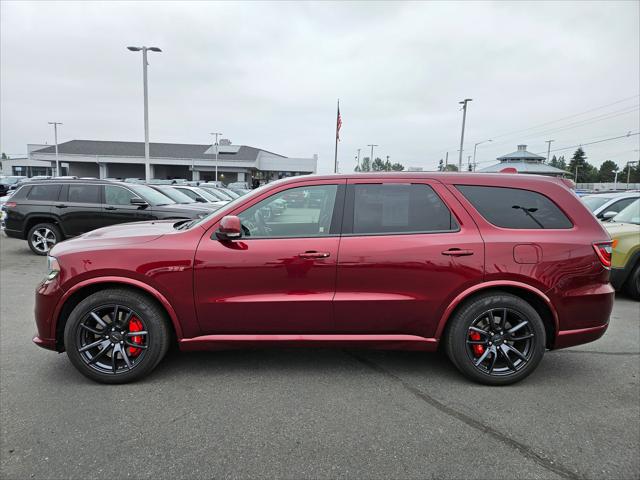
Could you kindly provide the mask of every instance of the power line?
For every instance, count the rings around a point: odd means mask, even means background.
[[[631,132],[631,131],[626,134],[619,136],[601,140],[585,143],[575,145],[567,147],[552,149],[551,152],[561,151],[570,149],[575,148],[587,146],[604,142],[609,141],[615,140],[623,138],[631,138],[629,137],[640,135],[640,132]]]
[[[605,105],[593,108],[582,112],[567,116],[551,121],[547,122],[523,129],[509,132],[497,135],[488,136],[491,138],[497,138],[513,134],[535,129],[539,127],[544,126],[562,121],[568,119],[573,118],[614,105],[633,99],[640,97],[640,95],[634,95]]]

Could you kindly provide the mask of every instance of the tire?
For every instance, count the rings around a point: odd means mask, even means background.
[[[164,357],[170,345],[171,333],[166,314],[156,303],[143,294],[127,289],[111,288],[94,293],[80,302],[71,313],[66,324],[64,334],[64,342],[69,360],[83,375],[98,382],[110,384],[119,384],[135,381],[149,374]],[[142,330],[138,336],[134,334]]]
[[[623,287],[624,291],[632,298],[636,300],[640,300],[640,261],[633,269],[631,273],[625,283]]]
[[[53,246],[64,239],[63,235],[57,226],[51,223],[38,223],[31,228],[28,233],[26,238],[29,246],[34,254],[46,256]]]
[[[473,381],[487,385],[506,385],[515,383],[525,378],[535,370],[544,355],[546,343],[546,332],[541,318],[534,308],[520,297],[504,292],[491,292],[471,299],[459,308],[449,323],[445,337],[445,348],[450,359],[462,374]],[[506,328],[503,323],[503,317],[507,317]],[[495,334],[490,336],[489,331]]]

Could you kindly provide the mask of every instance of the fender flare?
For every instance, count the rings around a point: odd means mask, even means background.
[[[138,280],[127,277],[113,276],[103,276],[81,281],[74,285],[64,293],[57,305],[54,314],[55,322],[54,333],[57,326],[58,320],[63,307],[67,300],[75,293],[81,289],[88,286],[104,283],[114,283],[131,286],[144,291],[154,297],[164,308],[168,314],[175,330],[178,340],[182,339],[183,335],[182,330],[175,311],[164,295],[154,288],[145,283]]]
[[[440,339],[445,328],[454,310],[464,301],[470,296],[481,291],[491,289],[498,289],[501,287],[511,287],[523,289],[535,295],[546,304],[552,314],[556,333],[560,331],[559,326],[559,322],[557,313],[550,300],[542,291],[525,283],[507,280],[496,280],[477,284],[468,288],[457,295],[445,310],[439,321],[435,334],[435,338]]]

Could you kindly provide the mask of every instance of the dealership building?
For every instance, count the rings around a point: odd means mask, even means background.
[[[267,181],[292,176],[317,172],[317,154],[307,158],[288,157],[258,148],[244,145],[234,145],[223,139],[217,147],[218,153],[216,162],[216,146],[199,144],[150,143],[150,156],[151,178],[160,179],[181,178],[191,180],[214,180],[217,163],[218,179],[225,183],[238,182]],[[58,145],[58,156],[60,164],[60,174],[82,177],[111,178],[144,178],[144,142],[134,142],[80,140],[72,140]],[[56,156],[55,146],[47,145],[28,145],[28,158],[12,160],[3,169],[11,168],[11,175],[25,175],[37,165],[41,174],[55,166]]]

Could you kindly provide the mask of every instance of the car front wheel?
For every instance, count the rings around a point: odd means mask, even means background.
[[[537,311],[527,302],[517,296],[506,293],[491,293],[476,297],[461,307],[451,320],[445,340],[445,346],[449,357],[457,368],[467,377],[477,382],[489,385],[505,385],[518,382],[533,372],[540,362],[544,354],[546,342],[546,336],[543,323]]]
[[[79,303],[71,313],[65,327],[64,337],[65,349],[72,364],[85,376],[102,383],[124,383],[136,380],[150,373],[162,359],[166,353],[170,342],[170,332],[165,314],[157,304],[141,293],[125,289],[107,289],[90,295]]]

